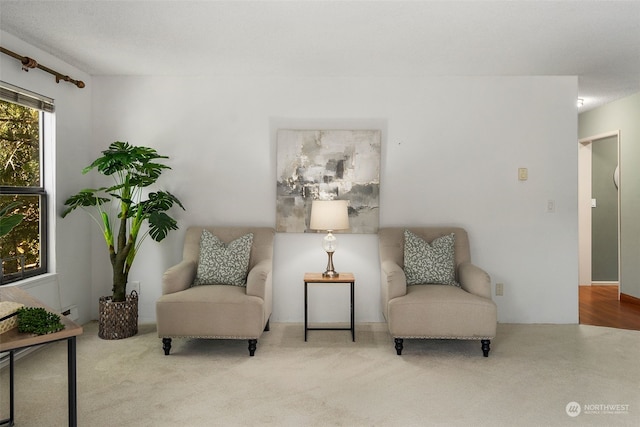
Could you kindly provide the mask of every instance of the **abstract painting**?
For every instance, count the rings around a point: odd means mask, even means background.
[[[377,233],[379,222],[379,183],[381,140],[381,132],[376,130],[282,130],[277,131],[277,175],[276,232],[307,232],[309,223],[312,200],[349,200],[350,233]]]

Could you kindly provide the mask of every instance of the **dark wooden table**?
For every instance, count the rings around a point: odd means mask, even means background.
[[[16,327],[0,335],[0,352],[9,352],[10,364],[10,417],[0,421],[0,425],[14,426],[14,352],[23,348],[42,345],[63,340],[67,340],[68,364],[68,400],[69,426],[77,427],[77,399],[76,376],[76,336],[83,334],[83,328],[65,316],[61,316],[61,321],[66,328],[58,332],[44,335],[38,335],[19,333]],[[27,307],[40,307],[54,313],[57,311],[46,306],[25,291],[15,286],[0,287],[0,301],[11,301],[20,303]]]

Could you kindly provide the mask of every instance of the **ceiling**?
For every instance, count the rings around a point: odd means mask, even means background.
[[[584,98],[584,111],[640,91],[640,1],[313,1],[10,1],[0,0],[0,29],[43,50],[92,75],[219,75],[387,77],[419,76],[552,75],[579,75],[579,97]]]

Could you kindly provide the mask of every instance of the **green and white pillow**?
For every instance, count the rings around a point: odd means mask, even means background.
[[[223,242],[213,234],[207,230],[203,230],[201,237],[199,261],[195,279],[193,285],[223,285],[246,286],[246,281],[253,238],[253,234],[249,233],[227,244]]]
[[[455,234],[453,233],[434,239],[430,244],[409,230],[404,230],[404,269],[407,281],[407,285],[426,284],[442,284],[460,286],[455,279],[455,251],[454,247],[455,239]]]

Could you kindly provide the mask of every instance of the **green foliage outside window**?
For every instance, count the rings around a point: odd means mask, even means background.
[[[23,215],[23,220],[10,231],[7,235],[0,237],[0,256],[3,260],[3,276],[7,277],[20,271],[24,262],[25,270],[40,267],[40,196],[19,194],[20,191],[13,192],[10,188],[38,188],[42,186],[40,157],[41,115],[40,111],[8,102],[0,101],[0,185],[3,189],[0,199],[0,208],[12,207],[6,215]]]

